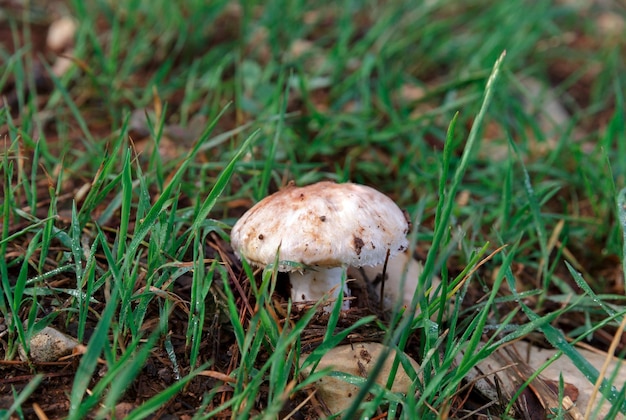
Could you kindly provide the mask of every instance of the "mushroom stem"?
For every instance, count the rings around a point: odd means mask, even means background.
[[[323,268],[319,267],[315,270],[305,270],[302,272],[292,272],[289,274],[291,285],[291,298],[294,303],[309,301],[317,301],[330,291],[331,297],[338,297],[344,272],[344,267]],[[343,293],[344,297],[349,296],[349,291],[345,283],[343,286]],[[349,309],[349,301],[343,301],[343,309]]]

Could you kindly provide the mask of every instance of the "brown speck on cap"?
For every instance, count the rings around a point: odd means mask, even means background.
[[[354,237],[353,242],[356,254],[356,255],[360,255],[361,253],[361,249],[363,248],[364,244],[363,240],[362,239],[358,237]]]

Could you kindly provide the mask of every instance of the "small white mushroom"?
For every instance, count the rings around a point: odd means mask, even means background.
[[[388,252],[392,256],[407,249],[408,243],[406,238],[409,228],[409,224],[404,214],[390,198],[370,187],[351,183],[339,184],[331,182],[320,182],[304,187],[297,187],[292,184],[260,201],[240,218],[234,226],[231,233],[232,246],[237,255],[254,265],[264,267],[273,263],[278,252],[279,271],[290,272],[292,302],[316,301],[332,290],[338,295],[344,270],[349,266],[357,267],[383,264]],[[344,294],[348,296],[348,290],[344,288]]]
[[[342,372],[353,376],[367,378],[386,348],[382,343],[359,343],[339,346],[328,351],[321,359],[316,369],[330,368],[334,371]],[[315,383],[318,397],[322,400],[332,416],[350,407],[360,389],[359,386],[351,384],[338,377],[330,376],[324,376]],[[412,381],[404,368],[399,364],[390,391],[405,394],[409,392]],[[384,362],[381,370],[375,382],[382,387],[386,386],[397,352],[392,349]],[[420,367],[418,363],[406,354],[407,359],[417,373]],[[301,372],[306,378],[311,372],[311,367],[306,367]],[[309,355],[304,354],[301,362],[304,363]]]
[[[53,51],[60,52],[72,46],[75,34],[78,26],[76,20],[68,16],[64,16],[52,22],[48,30],[46,42],[48,48]]]

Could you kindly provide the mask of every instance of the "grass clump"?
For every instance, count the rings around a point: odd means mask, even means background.
[[[407,418],[525,417],[528,407],[519,402],[536,371],[522,378],[517,394],[490,399],[468,377],[483,360],[498,354],[504,344],[524,339],[561,351],[610,404],[609,415],[624,411],[624,386],[580,355],[578,344],[623,355],[618,339],[624,314],[623,193],[625,167],[622,40],[615,31],[625,21],[622,9],[608,5],[580,6],[568,3],[507,1],[494,4],[408,1],[351,3],[340,7],[332,2],[282,2],[263,2],[67,2],[9,7],[2,16],[0,54],[0,173],[2,177],[0,256],[0,378],[0,416],[143,417],[171,414],[199,418],[317,418],[328,414],[313,392],[317,380],[333,372],[321,370],[304,379],[299,370],[317,363],[326,351],[344,342],[378,341],[419,361],[420,369],[407,369],[414,380],[408,395],[398,395],[373,385],[373,379],[345,378],[365,384],[344,416]],[[235,257],[229,245],[229,228],[249,206],[292,180],[303,185],[325,179],[358,182],[378,187],[406,209],[413,223],[411,250],[425,265],[409,306],[383,315],[363,303],[347,313],[291,307],[282,275],[270,270],[259,274]],[[18,348],[30,349],[31,338],[45,326],[53,326],[81,342],[73,355],[48,365],[18,360]],[[64,51],[51,51],[44,42],[50,22],[65,13],[74,17],[78,28]],[[553,391],[557,402],[565,399],[566,376]],[[59,73],[55,63],[63,56],[72,58],[69,70]],[[533,399],[535,406],[566,418],[563,406],[545,407]]]

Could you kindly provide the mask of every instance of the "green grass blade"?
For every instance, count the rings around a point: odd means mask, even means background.
[[[459,164],[456,170],[452,181],[446,193],[447,174],[452,150],[454,128],[457,117],[452,120],[449,127],[444,148],[442,177],[439,186],[439,198],[435,219],[435,234],[425,262],[423,271],[420,277],[420,285],[424,283],[432,274],[435,262],[435,255],[439,250],[444,236],[448,231],[447,227],[454,204],[455,197],[464,174],[469,166],[469,161],[479,140],[479,134],[494,92],[495,84],[501,71],[501,67],[505,56],[504,51],[495,63],[487,82],[481,107],[473,123]],[[417,306],[417,302],[414,298],[409,311],[413,313]]]
[[[130,150],[126,148],[123,159],[122,176],[121,182],[122,192],[120,222],[117,245],[118,249],[117,257],[121,261],[126,251],[126,243],[129,223],[131,219],[132,196],[133,190],[133,184],[131,171]]]
[[[159,336],[159,332],[155,331],[150,337],[137,351],[136,349],[141,339],[137,337],[135,342],[128,348],[123,356],[116,362],[115,366],[110,366],[105,378],[102,378],[92,392],[98,400],[103,399],[97,418],[105,418],[114,412],[116,404],[129,388],[145,364]]]
[[[14,400],[10,407],[5,410],[0,410],[0,419],[5,420],[9,420],[15,418],[13,414],[21,408],[29,397],[33,394],[44,378],[44,374],[36,374],[28,383],[22,390]]]
[[[150,416],[160,407],[167,403],[172,398],[182,391],[184,387],[188,385],[190,381],[197,377],[202,371],[208,367],[208,364],[205,364],[174,383],[158,394],[143,403],[127,415],[126,420],[140,420]]]
[[[168,207],[168,202],[171,197],[172,190],[177,187],[182,177],[203,143],[206,140],[222,114],[225,110],[222,111],[207,128],[194,147],[183,161],[169,183],[141,222],[136,225],[134,234],[128,249],[133,250],[137,249],[141,242],[149,232],[161,211]],[[227,181],[226,176],[221,176],[212,191],[203,204],[201,214],[206,213],[202,220],[207,216],[212,206],[225,186]],[[235,162],[241,155],[250,142],[250,137],[241,148],[224,172],[230,174],[234,168]],[[200,216],[194,222],[193,231],[195,231],[200,223]],[[126,260],[126,264],[131,263]]]
[[[598,379],[599,374],[596,368],[592,365],[568,342],[562,332],[548,323],[542,323],[540,329],[553,347],[563,352],[586,378],[592,383],[596,383]],[[605,380],[603,380],[600,389],[601,392],[612,404],[619,399],[619,392]],[[519,298],[518,303],[531,321],[542,319],[536,314]],[[513,294],[517,295],[515,284],[515,279],[510,267],[506,267],[506,279]],[[626,413],[626,405],[623,405],[619,411]]]
[[[235,168],[236,164],[244,153],[249,148],[258,133],[254,131],[244,142],[230,160],[227,165],[217,178],[213,187],[206,198],[201,205],[197,215],[194,220],[190,229],[192,232],[196,232],[200,231],[201,224],[205,221],[220,196],[226,187]],[[190,236],[187,242],[190,243],[192,236]]]
[[[626,188],[620,191],[617,198],[617,210],[619,223],[622,231],[622,262],[622,273],[625,273],[624,282],[626,286]]]
[[[86,414],[86,410],[81,404],[85,395],[92,377],[97,367],[99,358],[108,342],[109,331],[118,305],[119,287],[120,282],[114,281],[110,299],[107,303],[100,319],[87,346],[87,350],[82,357],[76,373],[70,397],[70,407],[68,419],[82,419]],[[104,241],[100,241],[103,250],[111,266],[115,265],[115,261]]]

